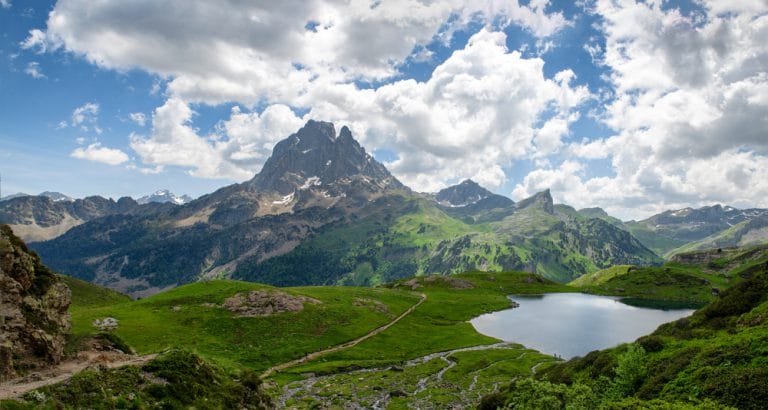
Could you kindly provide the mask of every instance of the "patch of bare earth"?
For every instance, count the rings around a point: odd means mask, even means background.
[[[64,361],[59,364],[0,384],[0,400],[18,398],[29,391],[50,385],[66,381],[74,375],[89,368],[98,368],[102,367],[113,368],[129,365],[140,366],[155,358],[155,354],[143,356],[128,354],[118,351],[109,351],[89,350],[80,352],[75,359]]]

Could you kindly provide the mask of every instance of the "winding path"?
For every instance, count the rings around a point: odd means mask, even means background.
[[[7,399],[18,398],[30,391],[38,388],[65,381],[69,379],[75,374],[90,367],[102,365],[108,368],[114,368],[129,365],[142,365],[156,357],[158,355],[154,354],[144,356],[120,355],[114,357],[98,352],[88,352],[85,357],[79,360],[69,360],[39,372],[34,373],[33,377],[27,377],[11,380],[0,384],[0,399]]]
[[[393,320],[356,339],[322,350],[311,353],[301,358],[297,359],[274,366],[268,369],[260,375],[260,379],[265,379],[275,373],[283,370],[315,359],[326,354],[336,352],[355,346],[361,342],[370,338],[384,331],[414,311],[419,306],[426,301],[427,297],[426,293],[420,293],[421,298],[419,301]]]

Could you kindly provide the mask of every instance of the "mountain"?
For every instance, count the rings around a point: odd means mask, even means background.
[[[593,207],[591,208],[585,208],[578,210],[578,213],[586,217],[590,218],[594,218],[601,219],[614,225],[621,228],[625,228],[624,223],[619,219],[609,215],[606,211],[601,208],[597,207]]]
[[[676,210],[670,210],[643,220],[626,222],[625,225],[629,231],[648,247],[660,255],[664,255],[675,249],[692,242],[699,241],[712,235],[724,233],[732,227],[743,222],[755,219],[768,217],[768,209],[748,209],[742,210],[729,206],[722,206],[718,204],[697,209],[687,208]]]
[[[768,215],[756,217],[739,222],[722,231],[693,242],[688,243],[667,253],[669,257],[680,253],[710,249],[721,248],[744,247],[754,245],[759,245],[768,243]]]
[[[442,206],[451,208],[466,207],[482,203],[489,204],[493,204],[493,207],[505,207],[515,204],[512,200],[500,195],[495,194],[482,187],[474,181],[467,179],[459,184],[444,189],[438,192],[435,197],[436,201]]]
[[[457,185],[451,186],[440,191],[433,196],[429,195],[443,211],[453,216],[465,219],[471,223],[499,219],[508,214],[515,202],[506,197],[492,193],[475,182],[468,179]]]
[[[143,196],[136,200],[137,204],[160,203],[172,203],[178,205],[182,205],[191,201],[193,199],[186,195],[179,196],[165,189],[156,191],[152,194]]]
[[[67,202],[71,202],[75,199],[64,194],[59,192],[50,191],[46,191],[41,193],[40,192],[39,196],[47,197],[51,199],[55,202],[63,201]]]
[[[116,201],[98,196],[88,197],[71,201],[63,200],[55,200],[48,196],[39,196],[26,196],[14,198],[0,203],[0,223],[8,224],[19,237],[28,242],[49,240],[58,237],[73,228],[93,219],[109,215],[139,212],[139,204],[127,196]],[[143,210],[153,211],[155,207],[150,207]]]
[[[39,194],[38,196],[47,197],[55,201],[64,201],[69,202],[74,201],[74,199],[64,194],[59,192],[50,191],[46,191]],[[31,196],[33,195],[22,193],[16,193],[0,198],[0,201],[5,201],[10,200],[15,198]]]
[[[310,120],[305,126],[277,144],[260,172],[249,181],[225,187],[180,206],[163,207],[139,212],[114,213],[94,219],[50,241],[34,244],[35,248],[55,269],[138,297],[203,278],[228,277],[277,285],[353,284],[370,285],[419,274],[435,273],[448,274],[472,270],[524,270],[562,281],[617,263],[643,265],[661,261],[627,232],[601,220],[556,212],[549,190],[517,203],[489,192],[470,181],[433,196],[415,193],[395,178],[357,143],[346,126],[337,133],[333,124]]]
[[[281,141],[276,145],[271,156],[266,162],[261,172],[245,185],[263,191],[270,191],[289,196],[299,190],[305,190],[319,186],[331,196],[343,193],[350,189],[360,189],[378,192],[388,189],[403,189],[404,187],[382,164],[372,158],[353,137],[348,127],[342,127],[337,137],[334,125],[330,123],[311,120],[296,133]]]
[[[29,194],[23,193],[17,193],[13,194],[3,197],[0,198],[0,202],[16,198],[21,197],[29,196]]]

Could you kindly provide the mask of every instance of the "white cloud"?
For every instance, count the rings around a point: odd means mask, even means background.
[[[33,29],[21,47],[43,51],[61,48],[84,57],[98,66],[120,70],[140,68],[168,79],[167,90],[186,101],[207,103],[238,102],[251,105],[263,100],[285,104],[304,94],[317,76],[345,82],[355,78],[380,79],[397,75],[396,67],[407,59],[414,50],[431,42],[453,15],[453,25],[463,25],[475,19],[483,19],[488,22],[506,19],[511,24],[518,24],[538,36],[550,36],[569,24],[561,13],[546,13],[547,1],[534,1],[530,5],[492,0],[473,2],[454,0],[419,2],[401,0],[372,3],[360,0],[345,3],[328,0],[293,0],[263,4],[228,1],[213,3],[202,0],[183,0],[137,3],[133,2],[70,0],[57,2],[49,16],[46,30]],[[313,22],[314,30],[306,29]]]
[[[350,125],[357,137],[370,149],[385,148],[398,153],[399,159],[386,165],[405,183],[418,190],[435,190],[443,187],[451,180],[470,177],[494,189],[505,182],[503,168],[516,159],[533,155],[538,145],[552,153],[561,145],[560,138],[567,132],[567,124],[576,119],[572,111],[590,96],[586,88],[570,86],[573,73],[567,71],[557,74],[553,80],[543,76],[544,61],[539,58],[523,58],[519,52],[507,50],[505,34],[484,29],[472,36],[465,50],[459,50],[435,69],[430,79],[423,83],[410,80],[397,81],[374,90],[358,90],[348,85],[318,84],[305,95],[307,105],[312,107],[308,117],[327,119]],[[556,114],[540,128],[535,127],[539,119],[550,109]]]
[[[118,165],[127,162],[129,159],[128,155],[124,152],[118,149],[103,147],[97,142],[84,147],[77,147],[70,155],[75,158],[82,159],[113,165]]]
[[[144,113],[138,112],[136,113],[131,113],[129,114],[129,118],[134,122],[141,127],[144,127],[146,123],[146,116]]]
[[[7,9],[11,7],[12,5],[11,0],[0,0],[0,7]]]
[[[202,137],[191,124],[194,114],[187,103],[177,98],[171,98],[154,112],[152,119],[152,133],[148,136],[132,135],[130,146],[141,158],[144,163],[155,167],[173,165],[190,168],[190,175],[205,178],[223,178],[241,180],[251,178],[259,169],[268,156],[274,144],[297,130],[302,123],[287,106],[272,105],[260,114],[244,113],[237,107],[233,108],[229,120],[222,122],[219,127],[221,133]]]
[[[561,195],[578,205],[587,206],[581,197],[625,217],[640,217],[674,207],[709,205],[718,202],[747,206],[768,206],[764,176],[768,174],[768,139],[765,132],[768,127],[768,52],[765,41],[768,36],[768,5],[764,2],[705,2],[710,14],[695,22],[675,9],[662,10],[658,2],[645,3],[598,1],[595,10],[605,18],[606,47],[599,59],[610,69],[610,80],[614,87],[615,98],[609,102],[603,119],[618,133],[608,138],[570,144],[568,152],[584,159],[611,159],[614,176],[588,178],[565,166],[532,172],[514,191],[522,196],[542,187],[541,181],[568,181]]]
[[[132,136],[131,146],[147,165],[176,165],[190,168],[192,175],[208,178],[248,179],[255,174],[269,155],[274,144],[299,129],[307,117],[333,121],[339,126],[348,125],[368,149],[386,148],[398,153],[399,158],[387,166],[406,183],[418,190],[434,190],[443,187],[451,180],[470,177],[487,186],[498,187],[506,181],[503,169],[513,159],[533,155],[537,145],[549,152],[556,152],[562,144],[560,138],[567,133],[568,124],[578,118],[572,111],[590,96],[586,88],[570,86],[574,74],[569,71],[558,73],[553,80],[543,76],[543,59],[524,59],[519,52],[506,50],[504,33],[482,30],[470,39],[467,48],[456,52],[435,70],[430,80],[422,83],[411,80],[400,80],[373,90],[362,90],[352,85],[318,79],[298,101],[298,105],[313,107],[304,118],[299,118],[285,105],[271,104],[260,114],[234,107],[227,120],[221,122],[215,135],[202,135],[191,125],[194,114],[184,99],[172,97],[153,114],[151,136]],[[542,114],[551,111],[556,112],[539,130],[536,126]]]
[[[24,71],[24,72],[32,77],[37,79],[46,78],[46,77],[41,70],[40,67],[39,63],[34,61],[28,63]]]
[[[71,125],[74,127],[80,127],[87,132],[88,129],[88,125],[96,125],[97,117],[99,110],[99,104],[90,102],[89,102],[73,110],[71,117]]]

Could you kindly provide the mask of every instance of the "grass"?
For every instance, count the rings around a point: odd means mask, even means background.
[[[484,313],[505,309],[510,306],[509,293],[530,294],[573,291],[573,288],[542,279],[538,276],[522,272],[484,273],[475,272],[455,275],[449,277],[433,276],[421,277],[407,281],[400,281],[390,285],[396,289],[412,289],[427,294],[427,299],[419,308],[386,331],[349,349],[323,357],[305,365],[285,370],[288,374],[298,375],[309,372],[324,374],[333,373],[356,367],[374,367],[396,364],[431,353],[499,342],[499,340],[477,333],[468,320]],[[470,289],[456,289],[453,280],[467,281],[474,286]]]
[[[72,301],[69,309],[75,309],[90,308],[100,306],[107,306],[127,302],[131,300],[129,296],[120,293],[104,287],[100,286],[66,275],[58,275],[61,279],[70,289],[72,293]]]
[[[288,293],[306,296],[320,300],[322,304],[305,303],[305,308],[299,312],[287,312],[265,317],[238,317],[227,310],[210,304],[219,304],[236,293],[259,289],[274,289],[267,286],[237,281],[211,281],[187,285],[141,300],[124,302],[108,306],[73,309],[73,333],[76,339],[96,334],[91,322],[96,318],[113,317],[119,321],[119,326],[114,332],[140,354],[154,353],[173,348],[179,348],[194,351],[206,359],[229,368],[249,368],[257,371],[360,336],[391,320],[418,301],[420,296],[407,291],[386,289],[339,287],[313,287],[280,289]],[[386,311],[373,304],[360,304],[359,300],[374,300],[386,305]]]
[[[389,367],[335,374],[312,379],[307,383],[299,380],[287,386],[294,391],[294,395],[285,403],[286,407],[319,408],[349,408],[353,407],[372,408],[377,403],[385,402],[388,409],[424,408],[459,408],[472,407],[482,395],[493,392],[498,384],[507,383],[510,377],[531,376],[531,370],[536,364],[554,360],[550,357],[517,345],[507,345],[490,349],[449,353],[426,360],[407,363],[401,366]]]
[[[602,284],[615,277],[626,274],[632,267],[632,265],[616,265],[611,267],[583,275],[575,279],[569,283],[570,286],[579,287]]]
[[[640,299],[694,302],[708,302],[714,299],[713,288],[722,289],[730,287],[737,279],[724,275],[704,272],[700,268],[681,265],[669,264],[662,267],[633,268],[628,272],[622,275],[615,276],[605,281],[594,284],[588,284],[580,287],[581,291],[594,294],[623,296]]]

